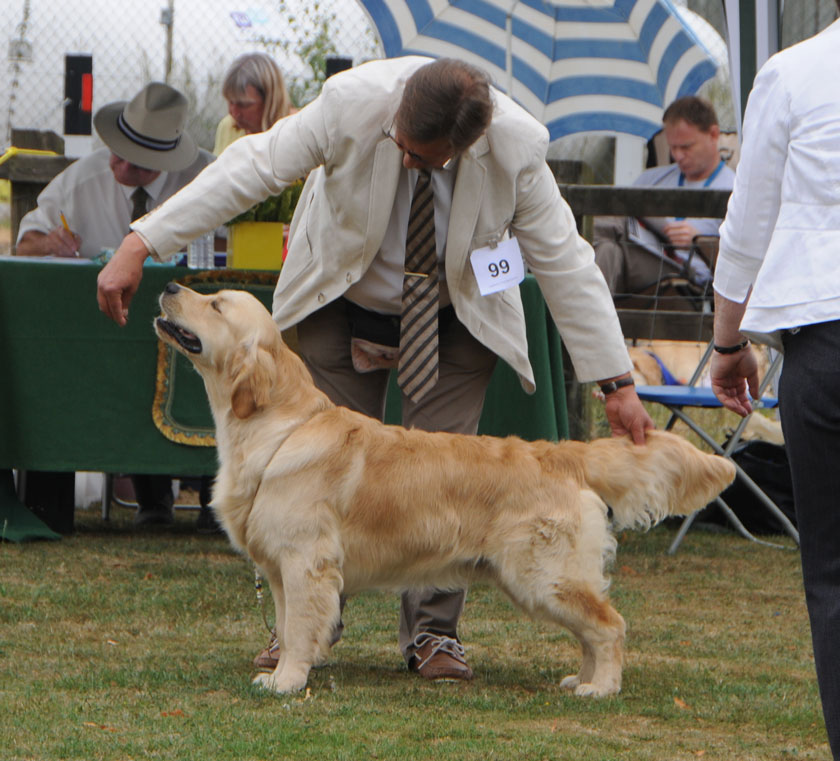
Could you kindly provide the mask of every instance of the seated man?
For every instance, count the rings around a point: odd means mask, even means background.
[[[105,146],[73,163],[51,181],[38,197],[36,207],[21,219],[15,254],[24,256],[95,257],[104,249],[116,249],[129,230],[130,223],[164,201],[193,179],[214,157],[208,152],[200,150],[185,129],[188,102],[180,92],[163,83],[151,82],[129,102],[116,102],[104,106],[95,114],[94,125]],[[132,475],[132,481],[138,505],[135,524],[168,524],[174,521],[171,477],[162,475]]]
[[[700,257],[689,258],[689,248],[696,235],[717,235],[722,219],[680,218],[644,218],[601,217],[595,221],[593,246],[596,259],[613,294],[638,293],[657,282],[663,274],[683,274],[695,285],[704,287],[711,277],[710,269]],[[695,96],[687,96],[674,101],[663,114],[664,133],[675,164],[647,169],[633,184],[639,187],[732,189],[735,174],[721,158],[718,145],[720,130],[715,112],[710,102]]]

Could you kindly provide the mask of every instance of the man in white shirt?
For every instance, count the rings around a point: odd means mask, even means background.
[[[603,217],[596,220],[593,237],[596,260],[613,294],[640,293],[655,283],[665,274],[683,274],[698,287],[704,286],[711,278],[709,268],[700,257],[689,257],[690,246],[696,236],[717,235],[722,220],[697,218],[644,218]],[[696,96],[686,96],[673,102],[663,114],[663,132],[675,163],[649,169],[642,173],[633,184],[638,187],[732,189],[734,173],[721,158],[718,144],[720,133],[716,114],[710,102]]]
[[[833,759],[840,758],[840,550],[840,308],[840,92],[833,74],[840,66],[840,20],[819,34],[772,57],[757,75],[745,112],[742,150],[735,185],[721,232],[721,243],[714,281],[716,350],[711,365],[711,386],[725,407],[744,416],[752,410],[748,392],[757,396],[758,371],[753,353],[747,350],[749,334],[784,349],[784,364],[779,389],[779,407],[792,476],[806,599],[810,618],[817,676]]]
[[[94,124],[106,147],[97,150],[73,163],[51,181],[38,197],[36,207],[21,219],[15,254],[23,256],[96,257],[105,249],[117,249],[140,208],[145,212],[157,206],[191,181],[214,158],[209,152],[199,149],[184,128],[187,112],[187,101],[181,93],[165,84],[152,81],[129,102],[120,101],[105,105],[95,115]],[[141,201],[134,197],[139,187],[145,193]]]
[[[94,126],[106,146],[76,161],[54,178],[38,196],[37,207],[22,217],[15,253],[20,256],[96,257],[105,249],[115,250],[130,229],[130,223],[161,203],[191,181],[215,157],[199,148],[184,129],[188,107],[186,97],[165,83],[151,82],[129,102],[121,101],[105,105],[95,113]],[[171,477],[166,475],[133,474],[131,478],[138,505],[135,521],[137,525],[168,524],[174,521]],[[204,510],[204,524],[211,515]]]

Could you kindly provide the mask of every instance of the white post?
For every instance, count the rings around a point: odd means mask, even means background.
[[[643,168],[644,147],[647,143],[644,139],[630,135],[622,134],[615,137],[614,186],[626,186],[631,185],[641,172]]]

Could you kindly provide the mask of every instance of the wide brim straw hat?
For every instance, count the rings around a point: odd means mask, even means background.
[[[94,124],[99,135],[108,148],[119,157],[142,168],[153,170],[178,171],[192,165],[198,154],[198,147],[185,129],[188,106],[186,98],[177,90],[163,83],[151,81],[130,101],[113,102],[104,106],[95,113]]]

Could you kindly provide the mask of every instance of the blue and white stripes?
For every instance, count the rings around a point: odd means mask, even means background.
[[[552,140],[581,130],[625,133],[647,138],[660,128],[663,109],[677,97],[696,92],[700,85],[715,74],[716,66],[699,41],[681,21],[668,0],[565,0],[558,2],[528,0],[359,0],[380,34],[387,57],[409,54],[459,57],[486,69],[496,83],[548,127]]]

